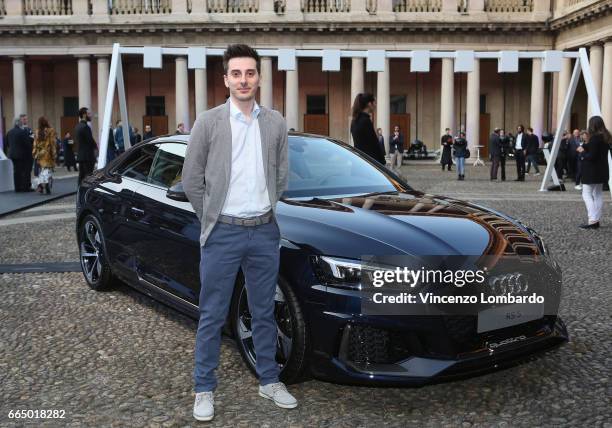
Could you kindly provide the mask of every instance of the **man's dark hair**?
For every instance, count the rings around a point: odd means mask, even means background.
[[[256,62],[256,68],[258,73],[260,73],[260,57],[256,50],[247,45],[243,44],[234,44],[228,46],[223,56],[223,66],[225,75],[229,74],[228,73],[228,66],[229,60],[233,58],[246,57],[253,58]]]
[[[531,133],[533,133],[533,128],[532,127],[528,127],[527,130]]]
[[[79,109],[79,118],[82,119],[85,114],[85,117],[88,111],[88,109],[87,107],[83,107]]]

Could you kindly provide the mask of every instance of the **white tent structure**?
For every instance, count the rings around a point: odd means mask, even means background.
[[[542,72],[561,72],[563,58],[576,58],[576,63],[564,106],[560,116],[552,150],[540,190],[545,192],[551,179],[556,185],[560,184],[554,168],[555,160],[558,152],[562,130],[568,121],[580,74],[583,74],[593,115],[602,115],[590,68],[586,50],[582,47],[578,52],[546,51],[491,51],[477,52],[468,50],[454,51],[433,51],[423,50],[401,51],[369,50],[337,50],[257,49],[261,56],[278,58],[278,70],[296,70],[296,57],[322,58],[322,71],[340,71],[340,58],[362,57],[367,59],[366,71],[375,72],[385,71],[385,58],[410,58],[410,72],[430,72],[430,59],[450,58],[454,59],[454,73],[474,71],[474,59],[498,59],[498,73],[517,73],[519,68],[519,59],[542,58]],[[187,56],[189,69],[206,69],[206,56],[222,56],[225,49],[201,47],[164,48],[160,47],[124,47],[114,43],[112,52],[107,93],[102,121],[101,140],[98,163],[98,168],[105,165],[115,88],[117,88],[121,120],[124,125],[128,123],[127,103],[121,59],[123,54],[131,54],[142,55],[144,68],[162,68],[162,55]],[[123,126],[124,142],[129,147],[129,138],[127,126]]]

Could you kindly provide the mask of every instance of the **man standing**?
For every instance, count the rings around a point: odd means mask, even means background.
[[[578,157],[577,148],[580,147],[581,140],[580,137],[580,132],[578,129],[574,129],[572,134],[573,135],[569,137],[567,153],[568,170],[569,170],[568,174],[571,178],[575,178],[578,174]],[[579,181],[577,180],[576,184],[579,184]]]
[[[404,147],[404,138],[400,131],[400,127],[397,125],[395,125],[393,134],[390,138],[390,149],[389,151],[391,155],[391,167],[397,172],[399,172],[402,162]]]
[[[517,179],[514,181],[525,181],[525,157],[528,140],[527,136],[524,133],[524,126],[520,124],[517,128],[517,135],[515,140],[514,149],[517,171]]]
[[[154,137],[152,130],[150,125],[145,125],[143,139],[146,140]]]
[[[30,134],[31,132],[27,126],[28,119],[26,114],[22,114],[15,120],[14,127],[7,133],[8,157],[12,160],[13,166],[13,175],[15,192],[26,192],[33,191],[31,184],[31,174],[33,159],[32,155],[33,139]]]
[[[537,156],[539,148],[539,137],[533,133],[533,128],[529,127],[527,131],[528,140],[526,149],[528,165],[527,163],[527,173],[528,175],[530,170],[532,163],[535,170],[535,175],[539,177],[540,173],[539,168],[537,162]]]
[[[490,175],[490,180],[493,181],[497,180],[497,175],[502,153],[501,141],[499,136],[500,132],[500,128],[495,128],[493,133],[491,134],[489,142],[489,153],[491,162]]]
[[[177,125],[177,129],[175,133],[175,134],[180,135],[185,134],[184,122],[183,124],[182,122]]]
[[[450,128],[446,128],[445,131],[446,132],[441,138],[442,153],[440,162],[443,170],[444,171],[445,166],[448,166],[448,171],[451,171],[452,161],[452,147],[454,140]]]
[[[74,138],[78,148],[77,160],[79,164],[79,174],[78,181],[79,185],[85,177],[93,172],[94,167],[96,160],[95,152],[97,148],[97,145],[93,137],[91,129],[88,123],[91,119],[91,114],[87,107],[82,107],[79,111],[79,117],[80,121],[76,126],[74,130]]]
[[[276,204],[286,187],[288,178],[287,126],[284,118],[277,112],[258,105],[254,99],[260,83],[260,57],[255,50],[245,45],[230,45],[223,55],[224,81],[231,94],[226,103],[203,113],[197,119],[191,133],[183,170],[183,187],[201,223],[201,254],[200,271],[201,287],[199,299],[200,318],[196,336],[194,381],[196,394],[193,415],[198,420],[211,420],[214,416],[214,391],[217,385],[215,373],[219,360],[221,333],[228,311],[238,269],[242,266],[251,310],[257,372],[259,379],[259,395],[273,401],[281,408],[294,408],[298,403],[279,380],[279,369],[276,359],[277,328],[274,316],[274,301],[280,257],[279,250],[280,234],[275,216]]]

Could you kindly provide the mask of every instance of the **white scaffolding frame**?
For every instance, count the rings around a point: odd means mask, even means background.
[[[384,58],[405,58],[412,59],[411,72],[429,71],[429,59],[451,58],[455,60],[455,72],[468,72],[472,70],[474,59],[496,59],[500,62],[498,72],[518,72],[518,59],[544,59],[543,72],[557,72],[561,70],[561,58],[575,59],[576,63],[563,108],[559,118],[549,161],[539,191],[546,191],[551,178],[555,185],[560,185],[554,166],[558,152],[563,129],[569,119],[572,104],[581,72],[584,78],[592,114],[601,116],[601,109],[591,72],[586,49],[580,47],[579,51],[492,51],[479,52],[471,51],[428,51],[424,50],[402,51],[366,50],[256,49],[261,57],[274,57],[279,59],[279,69],[288,70],[295,70],[295,58],[322,58],[324,70],[334,71],[339,70],[339,59],[357,57],[369,60],[365,71],[384,71]],[[206,68],[206,56],[222,56],[226,49],[220,48],[186,47],[158,48],[144,47],[123,47],[116,42],[113,46],[105,106],[103,114],[98,163],[99,168],[105,166],[115,89],[117,89],[125,148],[130,147],[128,113],[122,65],[122,54],[142,55],[145,63],[155,63],[158,65],[149,65],[145,64],[145,68],[159,68],[163,62],[159,59],[164,55],[189,57],[189,68]],[[153,54],[152,61],[146,61],[149,54]],[[612,171],[612,160],[609,155],[609,166]],[[200,54],[204,58],[196,58]]]

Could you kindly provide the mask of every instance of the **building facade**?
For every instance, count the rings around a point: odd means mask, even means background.
[[[29,114],[31,123],[44,114],[61,133],[72,130],[79,106],[89,106],[94,112],[93,132],[98,136],[106,92],[112,45],[175,47],[200,46],[223,48],[232,43],[247,43],[257,48],[427,50],[435,51],[566,50],[588,48],[592,72],[607,125],[612,125],[612,0],[0,0],[0,105],[4,133],[19,113]],[[521,59],[518,73],[497,73],[497,59],[476,59],[474,72],[453,73],[453,59],[432,59],[429,73],[410,73],[410,59],[387,59],[385,72],[366,72],[363,58],[342,58],[340,72],[322,71],[321,58],[299,58],[296,71],[278,71],[276,58],[262,58],[262,86],[258,101],[285,114],[289,127],[349,141],[350,110],[355,94],[366,91],[377,95],[378,107],[374,120],[388,135],[392,126],[399,123],[408,141],[418,139],[435,148],[445,127],[467,129],[470,145],[486,144],[490,130],[497,126],[513,131],[518,124],[532,126],[537,134],[553,130],[571,77],[572,60],[566,58],[561,73],[542,73],[541,59]],[[189,70],[186,57],[164,56],[162,69],[144,69],[142,56],[124,55],[123,64],[130,124],[142,130],[150,122],[156,135],[173,131],[180,121],[189,129],[199,112],[224,102],[227,96],[220,57],[208,57],[206,70]],[[572,108],[571,127],[584,128],[589,114],[585,85],[580,85]],[[119,118],[118,102],[114,102],[113,123]]]

